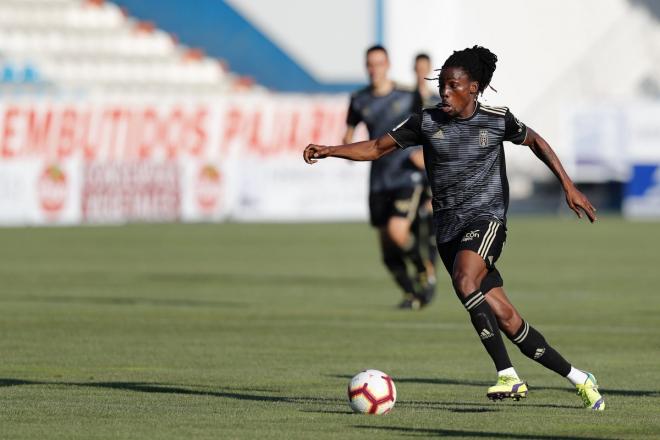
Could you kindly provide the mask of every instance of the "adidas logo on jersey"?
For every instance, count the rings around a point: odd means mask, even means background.
[[[442,129],[439,129],[432,137],[432,139],[444,139],[444,133]]]
[[[534,355],[534,359],[536,360],[543,356],[543,355],[545,352],[545,348],[538,348],[535,353]]]
[[[488,330],[487,329],[484,329],[480,332],[480,336],[481,340],[485,340],[494,336],[494,334]]]

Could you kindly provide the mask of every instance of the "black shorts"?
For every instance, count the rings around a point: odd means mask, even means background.
[[[452,275],[454,262],[457,253],[462,250],[471,250],[479,254],[484,261],[489,272],[482,282],[481,290],[484,294],[494,287],[500,287],[504,284],[501,276],[495,267],[495,263],[501,254],[504,245],[506,240],[506,228],[499,220],[477,220],[464,229],[457,237],[450,241],[445,243],[438,243],[438,250],[444,265],[449,274]]]
[[[391,217],[400,217],[407,218],[412,222],[415,220],[420,204],[425,201],[427,196],[422,185],[375,193],[370,193],[369,198],[370,224],[376,227],[385,226]]]

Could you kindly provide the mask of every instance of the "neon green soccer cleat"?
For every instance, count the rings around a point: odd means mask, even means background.
[[[502,400],[506,398],[514,398],[517,402],[521,398],[527,398],[528,388],[526,383],[520,379],[512,376],[499,376],[496,384],[488,389],[487,397],[492,400]]]
[[[581,398],[585,407],[585,408],[599,411],[603,411],[605,408],[605,402],[598,390],[598,386],[596,378],[591,373],[585,372],[588,376],[588,377],[584,384],[580,384],[576,385],[577,393]]]

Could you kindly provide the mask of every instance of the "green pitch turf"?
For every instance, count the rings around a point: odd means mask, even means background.
[[[531,387],[528,400],[492,403],[484,395],[494,379],[493,369],[443,271],[437,300],[421,313],[394,310],[400,296],[379,261],[374,232],[364,225],[176,225],[0,230],[0,439],[328,439],[446,438],[457,439],[636,439],[660,437],[660,257],[660,225],[605,218],[595,225],[567,219],[511,219],[507,244],[499,265],[510,297],[528,320],[576,366],[595,372],[607,401],[606,413],[584,411],[568,382],[525,358],[507,341],[514,364]],[[349,377],[365,368],[378,368],[393,375],[400,398],[391,414],[379,417],[350,414],[345,394]]]

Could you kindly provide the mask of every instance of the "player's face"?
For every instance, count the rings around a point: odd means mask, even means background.
[[[460,117],[468,117],[474,109],[473,105],[478,89],[478,83],[475,81],[471,81],[467,73],[461,67],[449,67],[441,71],[439,86],[439,93],[442,99],[441,109],[451,116]]]
[[[372,84],[377,84],[387,80],[387,73],[389,69],[389,61],[386,53],[381,50],[374,50],[367,55],[366,65],[371,85]]]
[[[430,62],[423,57],[415,62],[414,70],[419,82],[423,79],[428,76],[431,70]]]

